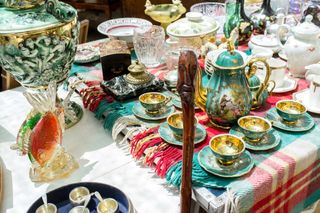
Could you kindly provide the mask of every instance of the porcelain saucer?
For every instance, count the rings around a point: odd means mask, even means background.
[[[182,105],[179,97],[175,96],[172,98],[172,101],[173,105],[177,108],[182,109]],[[201,109],[199,107],[195,105],[194,109],[195,107],[195,110]]]
[[[230,178],[239,177],[244,175],[250,172],[254,165],[253,159],[248,151],[245,151],[235,162],[235,163],[229,166],[224,166],[217,162],[217,158],[215,156],[212,152],[209,146],[205,146],[199,153],[198,156],[198,160],[201,167],[205,170],[210,173],[221,177]]]
[[[166,121],[165,123],[161,124],[159,129],[158,131],[160,135],[160,137],[168,143],[171,144],[181,146],[183,145],[183,143],[182,139],[177,139],[174,135]],[[196,144],[200,143],[204,141],[206,137],[206,131],[204,127],[200,124],[197,124],[196,129],[195,135],[195,139],[194,144]]]
[[[266,112],[266,118],[271,121],[273,126],[283,130],[294,132],[298,132],[307,131],[311,129],[314,125],[315,123],[312,117],[307,113],[305,113],[305,115],[296,122],[292,124],[286,123],[285,123],[279,115],[276,110],[276,108],[273,108]]]
[[[283,93],[291,91],[296,89],[297,87],[297,80],[292,78],[286,77],[284,80],[283,85],[282,85],[279,87],[276,86],[274,90],[273,89],[273,93]]]
[[[234,126],[230,129],[229,133],[240,137],[245,141],[246,145],[246,149],[257,151],[262,151],[271,149],[279,145],[281,138],[279,134],[273,129],[272,129],[265,134],[261,139],[261,141],[257,143],[253,143],[246,139],[238,126],[236,126],[238,125]]]
[[[304,105],[305,105],[308,111],[316,114],[320,114],[320,107],[318,108],[314,107],[316,106],[311,106],[309,102],[309,89],[306,89],[295,93],[293,93],[293,97],[294,99],[299,101]]]
[[[154,114],[154,115],[146,113],[146,111],[144,107],[142,106],[140,102],[138,102],[133,106],[132,110],[133,114],[138,117],[147,120],[162,120],[166,118],[171,114],[173,113],[175,109],[174,108],[172,105],[164,106],[159,114]]]

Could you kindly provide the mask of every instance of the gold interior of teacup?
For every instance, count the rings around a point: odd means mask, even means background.
[[[230,156],[239,154],[240,153],[244,150],[244,144],[242,140],[241,139],[231,135],[223,135],[215,137],[211,140],[210,145],[212,149],[213,150],[218,153],[222,155],[226,155]]]
[[[238,123],[241,127],[250,131],[257,132],[264,132],[271,128],[271,124],[262,118],[254,116],[247,116],[247,117],[240,118]]]
[[[165,101],[166,99],[165,95],[164,95],[160,93],[146,93],[144,94],[139,97],[139,101],[147,104],[157,104]]]
[[[174,127],[179,129],[183,129],[183,114],[181,113],[175,113],[171,115],[170,115],[167,120],[168,124]],[[197,118],[195,116],[195,119],[194,124],[196,125],[198,122]]]
[[[276,108],[286,113],[291,114],[301,114],[305,112],[306,112],[306,107],[300,103],[295,101],[281,101],[276,104]]]
[[[182,113],[175,113],[177,114],[173,114],[169,116],[167,122],[168,120],[168,124],[176,128],[182,129],[183,127],[183,120]]]

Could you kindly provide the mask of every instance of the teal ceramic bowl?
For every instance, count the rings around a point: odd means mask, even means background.
[[[169,126],[169,127],[173,133],[176,137],[182,137],[183,131],[183,116],[182,112],[177,112],[172,114],[167,117],[167,122]],[[194,125],[196,126],[198,122],[197,118],[195,116],[195,120]]]
[[[260,142],[262,137],[272,128],[272,124],[267,120],[261,117],[255,116],[245,116],[238,119],[238,125],[240,129],[240,131],[244,134],[246,139],[247,139],[251,142]]]
[[[234,164],[235,161],[241,156],[245,149],[245,145],[244,141],[240,138],[236,136],[229,134],[222,134],[216,136],[211,139],[209,143],[211,150],[216,157],[219,163],[223,165],[228,166]]]
[[[277,112],[282,119],[286,122],[295,122],[299,119],[304,116],[307,110],[305,106],[299,102],[298,101],[290,100],[282,100],[277,102],[276,107]]]

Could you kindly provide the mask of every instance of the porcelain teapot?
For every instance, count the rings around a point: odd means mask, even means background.
[[[287,61],[289,70],[294,77],[304,78],[306,70],[305,67],[320,61],[320,28],[315,25],[311,22],[313,17],[309,14],[304,22],[292,28],[291,31],[293,35],[288,38],[284,45],[282,45],[280,38],[284,37],[283,32],[289,30],[284,30],[288,26],[280,26],[278,31],[278,35],[279,43],[282,47],[288,59]]]
[[[197,106],[207,113],[208,116],[212,125],[220,128],[227,129],[231,127],[239,118],[248,114],[250,110],[259,107],[261,104],[261,96],[268,86],[269,78],[271,73],[270,68],[265,59],[256,58],[254,59],[245,58],[242,52],[235,50],[233,44],[229,41],[227,50],[221,50],[212,62],[214,70],[206,88],[203,87],[201,71],[199,68],[196,77],[196,88],[195,93]],[[254,75],[257,69],[256,62],[262,62],[266,68],[266,74],[265,78],[254,93],[254,96],[250,88],[248,79]]]

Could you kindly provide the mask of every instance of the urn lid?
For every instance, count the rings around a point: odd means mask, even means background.
[[[292,29],[293,32],[295,36],[302,37],[306,38],[316,36],[319,34],[320,34],[320,28],[314,24],[312,22],[312,15],[307,15],[305,21]]]
[[[231,41],[228,41],[228,49],[220,53],[217,58],[215,64],[214,62],[214,66],[224,68],[231,68],[240,67],[244,65],[244,59],[242,55],[237,51],[234,50],[234,47],[232,43],[231,45]]]
[[[0,34],[8,34],[28,32],[43,30],[51,28],[60,26],[72,21],[77,17],[77,12],[74,8],[67,4],[60,2],[56,0],[47,0],[45,4],[29,9],[15,9],[4,7],[0,7]]]
[[[189,12],[186,14],[186,18],[179,19],[179,20],[171,24],[167,27],[167,31],[168,35],[179,38],[184,37],[184,38],[189,37],[193,37],[200,36],[215,32],[219,29],[219,27],[217,23],[213,17],[205,16],[198,12]]]

